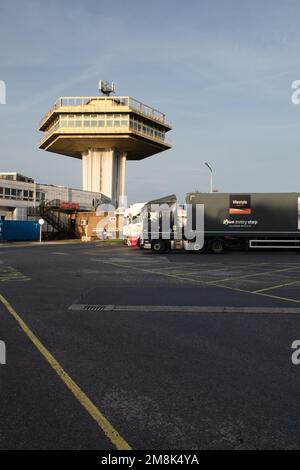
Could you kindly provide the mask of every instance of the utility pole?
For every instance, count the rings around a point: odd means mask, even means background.
[[[205,162],[205,166],[207,166],[210,172],[210,193],[214,192],[213,191],[213,171],[211,167],[208,162]]]

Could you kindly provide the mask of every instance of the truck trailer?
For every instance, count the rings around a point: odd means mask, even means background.
[[[185,250],[190,247],[184,235],[184,226],[190,222],[193,229],[197,229],[195,221],[196,207],[203,207],[203,246],[199,247],[200,252],[208,251],[217,254],[223,252],[225,248],[234,247],[249,249],[300,249],[300,193],[208,193],[194,192],[186,194],[186,205],[180,206],[173,199],[163,198],[157,201],[163,201],[170,206],[170,221],[168,234],[164,225],[163,231],[160,222],[158,223],[159,229],[154,233],[149,230],[150,222],[156,218],[160,221],[162,215],[159,209],[156,214],[150,208],[154,206],[150,202],[145,206],[142,246],[151,248],[153,252],[161,253],[167,250],[178,249]],[[185,211],[185,217],[182,215],[182,209]],[[181,211],[179,215],[178,207]],[[177,228],[182,227],[182,231]]]

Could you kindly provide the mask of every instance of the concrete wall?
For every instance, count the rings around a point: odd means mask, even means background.
[[[83,190],[87,191],[98,192],[103,194],[112,200],[113,204],[118,203],[120,196],[124,196],[125,188],[126,164],[126,153],[110,149],[90,149],[82,155]]]

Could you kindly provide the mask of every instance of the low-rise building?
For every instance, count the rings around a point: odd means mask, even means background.
[[[74,223],[77,214],[82,212],[89,213],[94,213],[101,202],[105,204],[110,203],[110,199],[98,192],[92,192],[60,186],[36,183],[33,178],[26,177],[18,173],[9,172],[11,173],[0,173],[0,220],[36,220],[41,217],[45,220],[43,227],[43,238],[79,237],[82,236],[80,230],[76,230]]]
[[[28,216],[28,208],[37,208],[42,203],[46,204],[56,200],[62,203],[75,204],[79,211],[90,211],[95,210],[99,203],[109,203],[110,201],[107,197],[102,195],[101,193],[85,191],[61,186],[57,186],[37,183],[32,178],[26,177],[17,173],[0,173],[0,218],[8,220],[26,220]]]

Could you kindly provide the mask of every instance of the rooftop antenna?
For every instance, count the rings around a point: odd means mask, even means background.
[[[103,95],[110,96],[111,93],[115,93],[115,83],[102,80],[100,80],[98,86],[99,91],[102,92]]]

